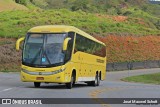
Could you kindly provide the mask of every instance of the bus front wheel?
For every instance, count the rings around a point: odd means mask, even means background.
[[[67,83],[66,82],[66,87],[69,89],[71,89],[73,86],[75,82],[74,79],[75,81],[74,77],[75,78],[73,74],[72,73],[71,82]]]
[[[37,88],[40,87],[41,83],[39,82],[34,82],[34,86]]]

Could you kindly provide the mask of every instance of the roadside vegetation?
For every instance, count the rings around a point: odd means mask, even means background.
[[[122,79],[123,81],[130,82],[136,82],[140,83],[153,84],[158,84],[159,86],[160,82],[160,78],[158,77],[160,77],[160,73],[156,73],[154,74],[148,74],[136,76],[129,77]]]
[[[133,1],[129,0],[1,0],[3,6],[0,9],[3,12],[0,12],[0,37],[12,37],[16,38],[19,36],[24,36],[28,29],[34,26],[43,25],[47,25],[45,24],[52,25],[56,24],[65,25],[72,25],[81,29],[93,35],[105,36],[109,33],[124,34],[129,34],[142,36],[147,35],[160,35],[160,6],[155,4],[156,5],[149,4],[147,1],[149,0],[140,0],[142,1],[136,0]],[[19,11],[9,8],[13,5],[19,5],[29,9]],[[7,7],[11,11],[4,11]],[[7,5],[10,4],[10,6]]]
[[[133,17],[127,17],[123,22],[115,19],[120,17],[116,16],[111,16],[96,14],[87,13],[80,10],[75,12],[70,11],[65,9],[57,10],[44,10],[39,9],[32,11],[33,10],[27,11],[13,11],[1,12],[0,15],[0,27],[1,25],[0,32],[0,36],[3,37],[8,37],[17,38],[20,36],[24,36],[28,30],[32,27],[42,25],[71,25],[79,28],[93,35],[98,35],[105,36],[109,33],[114,33],[121,34],[119,33],[126,34],[144,35],[148,35],[151,34],[156,35],[160,34],[160,30],[147,26],[147,22],[143,21],[142,19],[138,19]]]
[[[18,3],[24,5],[29,8],[37,8],[37,7],[45,10],[52,9],[67,9],[71,11],[78,11],[80,10],[85,12],[94,14],[97,13],[105,14],[110,15],[116,15],[133,17],[140,18],[143,20],[147,21],[148,26],[152,28],[155,28],[160,29],[160,23],[159,19],[160,15],[160,6],[157,4],[150,4],[148,0],[14,0]]]

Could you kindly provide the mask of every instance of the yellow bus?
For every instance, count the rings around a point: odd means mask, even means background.
[[[100,80],[104,80],[106,75],[106,48],[105,44],[99,41],[93,37],[77,28],[76,28],[72,26],[58,25],[49,25],[47,26],[38,26],[30,29],[26,35],[26,37],[23,37],[17,40],[16,45],[16,50],[19,50],[21,42],[24,41],[22,54],[21,79],[24,82],[34,82],[34,86],[36,87],[40,87],[41,83],[65,83],[67,88],[71,89],[74,84],[78,82],[84,82],[91,86],[99,86],[100,82]]]

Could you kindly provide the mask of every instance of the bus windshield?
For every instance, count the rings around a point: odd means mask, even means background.
[[[25,65],[37,67],[40,67],[55,66],[53,65],[57,66],[63,64],[64,60],[64,53],[62,51],[63,42],[66,36],[66,34],[28,34],[25,41],[23,53],[23,59],[22,63]]]

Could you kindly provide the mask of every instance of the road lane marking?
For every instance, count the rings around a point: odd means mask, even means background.
[[[138,89],[159,89],[160,87],[158,86],[159,87],[155,86],[157,87],[149,86],[119,86],[117,87],[112,87],[108,88],[107,86],[107,88],[103,88],[91,91],[89,94],[91,97],[92,98],[98,98],[98,95],[107,91],[116,91],[120,90],[133,89],[133,88]],[[101,103],[102,107],[110,107],[112,106],[108,104],[104,104],[106,103],[100,100],[96,99],[95,101]]]
[[[118,89],[110,88],[103,88],[101,89],[93,90],[90,94],[91,97],[94,98],[98,98],[98,95],[104,92],[109,91],[113,91]],[[94,99],[95,101],[100,103],[102,106],[103,107],[111,107],[111,105],[107,104],[101,100],[97,99]]]
[[[14,88],[8,88],[6,89],[4,89],[1,91],[0,92],[2,92],[8,91]]]
[[[24,86],[16,86],[18,87],[7,88],[0,91],[0,93],[3,92],[9,91],[13,89],[22,88],[24,88]]]

